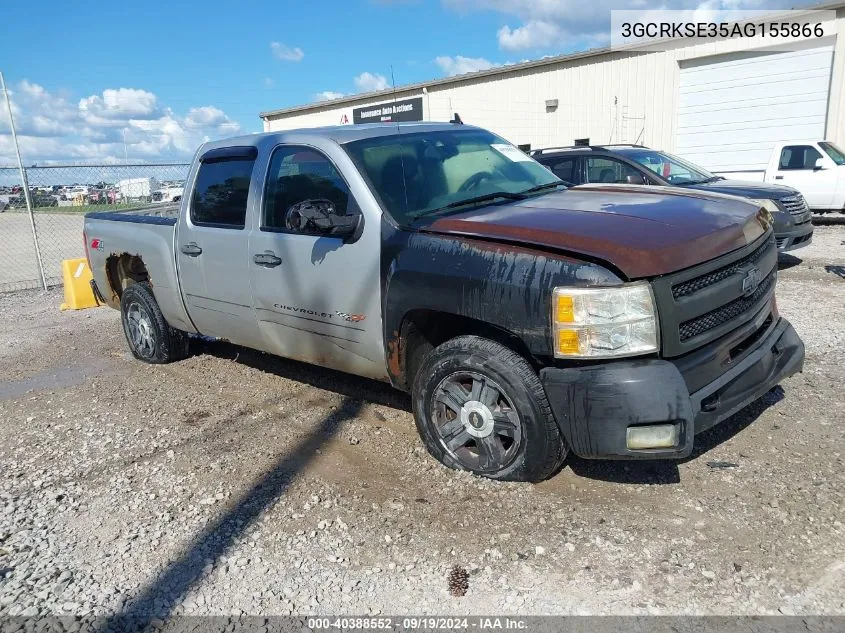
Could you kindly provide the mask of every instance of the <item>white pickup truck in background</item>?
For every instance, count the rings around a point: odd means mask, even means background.
[[[745,171],[738,173],[715,170],[717,174],[727,177],[735,176],[750,180],[762,180],[768,183],[786,185],[797,189],[804,197],[809,207],[816,212],[845,212],[845,152],[832,142],[809,140],[777,143],[773,147],[769,161],[764,171]]]

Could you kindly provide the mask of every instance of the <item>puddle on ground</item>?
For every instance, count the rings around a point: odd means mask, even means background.
[[[31,391],[43,391],[54,390],[79,385],[91,378],[104,373],[108,370],[114,370],[114,364],[109,362],[105,359],[94,359],[84,365],[57,368],[49,371],[40,373],[22,380],[0,383],[0,400],[12,399],[23,395]]]

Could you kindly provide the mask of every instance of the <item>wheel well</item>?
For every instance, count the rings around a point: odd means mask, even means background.
[[[119,255],[112,255],[107,258],[106,269],[109,284],[114,295],[120,298],[124,290],[132,284],[143,282],[148,282],[150,278],[146,267],[141,257],[137,255],[131,255],[127,253]]]
[[[428,352],[444,342],[461,335],[477,335],[495,341],[521,355],[532,365],[536,364],[531,353],[523,341],[510,331],[480,320],[435,310],[413,310],[404,316],[397,341],[392,342],[388,347],[398,349],[399,366],[398,387],[409,390],[417,367]]]

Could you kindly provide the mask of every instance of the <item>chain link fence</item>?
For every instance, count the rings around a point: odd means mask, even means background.
[[[190,164],[185,163],[170,164],[109,165],[75,165],[25,168],[33,211],[28,210],[19,168],[0,167],[0,292],[61,285],[61,260],[85,257],[82,234],[84,214],[95,211],[119,211],[180,200]]]

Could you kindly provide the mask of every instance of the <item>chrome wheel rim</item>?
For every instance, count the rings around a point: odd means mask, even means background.
[[[432,419],[440,441],[445,450],[465,469],[483,473],[490,473],[500,471],[512,463],[518,452],[522,441],[522,428],[519,416],[512,404],[512,400],[496,382],[477,372],[460,371],[445,377],[434,390],[432,410]]]
[[[130,341],[135,351],[140,355],[144,357],[150,357],[154,354],[155,348],[155,335],[151,317],[143,306],[137,303],[133,303],[128,307],[126,316],[127,322],[127,328]]]

